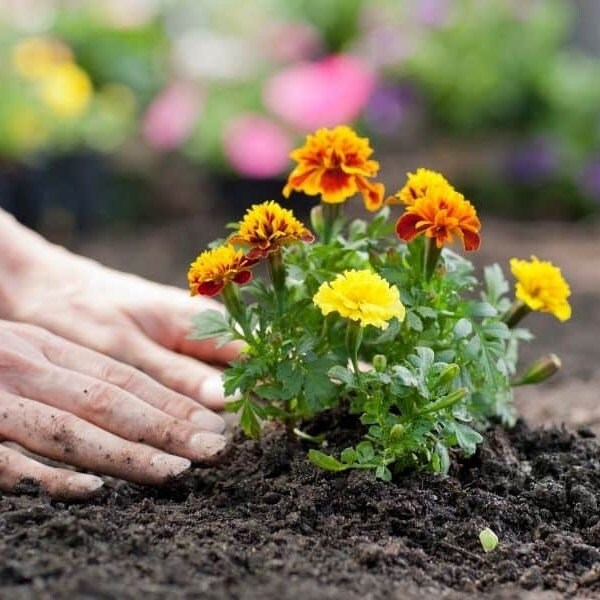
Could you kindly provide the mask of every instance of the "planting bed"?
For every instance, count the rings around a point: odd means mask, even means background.
[[[450,478],[410,474],[389,485],[360,472],[330,474],[319,471],[305,460],[306,446],[290,444],[274,429],[261,443],[235,438],[225,463],[219,468],[198,468],[165,490],[145,489],[109,479],[104,494],[91,503],[75,505],[52,504],[36,494],[35,486],[24,484],[25,496],[0,496],[0,598],[148,598],[330,599],[377,598],[600,598],[600,448],[594,435],[600,422],[600,347],[597,340],[600,323],[600,266],[591,259],[600,231],[597,226],[486,223],[483,249],[476,259],[484,263],[533,253],[560,263],[573,288],[573,320],[561,325],[546,315],[531,315],[538,338],[525,352],[527,360],[553,350],[565,359],[562,373],[536,390],[519,390],[518,403],[532,429],[522,423],[513,431],[491,430],[478,454],[470,460],[454,460]],[[221,225],[208,229],[201,220],[193,220],[139,233],[135,240],[128,237],[102,237],[78,246],[79,250],[114,266],[167,282],[183,284],[187,263]],[[333,446],[343,447],[347,441],[344,423],[322,420],[314,429],[328,430]],[[487,525],[497,533],[501,542],[495,551],[484,554],[477,535]],[[569,429],[535,427],[565,421]]]
[[[501,428],[489,431],[484,445],[473,459],[454,463],[451,476],[409,475],[389,485],[361,472],[327,474],[307,463],[302,446],[287,443],[283,431],[272,430],[261,443],[237,439],[222,468],[199,469],[160,492],[115,482],[95,502],[79,505],[52,504],[39,497],[5,497],[0,500],[0,594],[7,598],[238,598],[242,599],[327,598],[461,598],[486,593],[493,598],[595,597],[600,594],[600,448],[589,429],[573,434],[561,429],[530,430],[523,423],[507,435]],[[484,554],[477,534],[489,525],[501,539],[496,551]],[[333,430],[334,445],[348,442],[342,424],[322,420],[314,430]]]

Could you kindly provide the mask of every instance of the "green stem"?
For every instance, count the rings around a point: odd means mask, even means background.
[[[355,375],[357,382],[360,388],[360,372],[358,362],[358,353],[362,339],[363,330],[360,324],[357,322],[350,320],[347,327],[345,340],[347,349]]]
[[[231,283],[226,283],[221,292],[223,301],[227,310],[231,316],[240,326],[248,343],[252,342],[254,339],[248,320],[246,312],[246,308],[241,299],[237,287]]]
[[[426,281],[429,281],[435,271],[441,251],[441,248],[437,248],[436,238],[426,238],[424,257],[424,276]]]
[[[331,239],[334,227],[334,225],[340,214],[341,204],[323,203],[321,204],[322,208],[323,223],[322,238],[323,236],[322,243],[327,245],[331,243]]]
[[[511,306],[508,310],[502,317],[502,321],[510,328],[512,328],[518,324],[531,310],[525,303],[520,300],[515,300]]]
[[[281,250],[270,253],[268,257],[268,264],[270,276],[272,281],[277,301],[278,313],[280,316],[284,314],[286,306],[286,288],[285,284],[286,278],[285,268],[282,255]]]

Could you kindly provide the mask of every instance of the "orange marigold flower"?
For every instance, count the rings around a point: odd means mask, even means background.
[[[229,243],[237,243],[247,245],[251,247],[246,257],[252,259],[257,259],[265,257],[271,253],[279,250],[283,245],[294,242],[304,242],[309,243],[314,241],[314,236],[299,220],[295,218],[291,210],[285,209],[274,201],[268,201],[261,204],[253,205],[246,213],[239,225],[239,230],[228,239]]]
[[[447,186],[448,189],[453,189],[451,185],[441,173],[423,168],[418,168],[416,173],[407,173],[407,183],[396,194],[386,199],[387,204],[398,204],[411,205],[417,200],[426,196],[428,190],[436,186]]]
[[[407,242],[411,241],[420,234],[424,234],[429,238],[435,238],[438,249],[448,243],[452,243],[455,235],[462,241],[463,246],[466,251],[478,250],[480,243],[480,233],[481,225],[473,205],[465,199],[463,195],[444,185],[438,185],[429,190],[425,197],[420,198],[407,207],[405,213],[397,220],[396,231],[398,236]]]
[[[383,204],[384,186],[380,183],[372,183],[367,179],[376,175],[379,169],[379,162],[369,159],[373,152],[368,139],[359,137],[349,126],[339,126],[332,129],[321,128],[312,135],[308,135],[304,146],[293,151],[290,156],[298,163],[290,175],[283,191],[283,196],[288,197],[293,190],[303,192],[309,195],[321,195],[322,201],[331,204],[343,203],[358,192],[362,194],[366,208],[371,211],[379,210]]]
[[[247,257],[242,250],[238,250],[229,244],[202,252],[190,266],[188,273],[189,288],[192,296],[199,295],[213,296],[217,294],[223,289],[224,285],[232,281],[239,284],[244,284],[251,280],[252,276],[250,269],[257,261]]]

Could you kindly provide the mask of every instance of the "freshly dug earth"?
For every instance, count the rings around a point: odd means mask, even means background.
[[[13,599],[38,598],[122,598],[291,599],[465,598],[469,597],[522,598],[600,597],[600,449],[590,429],[570,433],[563,429],[530,430],[521,422],[512,432],[492,428],[475,457],[455,460],[450,477],[410,473],[391,483],[380,482],[364,472],[324,473],[306,461],[304,444],[288,442],[282,430],[272,429],[260,443],[238,437],[221,467],[198,468],[164,490],[146,489],[110,480],[104,494],[91,503],[76,505],[54,504],[39,496],[0,497],[0,597]],[[329,431],[332,447],[343,447],[348,438],[343,424],[324,416],[315,428]],[[501,538],[497,549],[485,555],[477,537],[487,525]]]

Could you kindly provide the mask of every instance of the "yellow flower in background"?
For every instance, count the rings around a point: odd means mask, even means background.
[[[245,284],[253,278],[249,268],[257,262],[247,258],[243,251],[237,250],[232,245],[225,245],[202,252],[190,266],[188,273],[188,280],[191,296],[199,295],[214,296],[223,290],[224,285],[232,281],[239,284]]]
[[[28,152],[36,150],[42,146],[46,142],[49,133],[47,125],[41,115],[27,106],[19,105],[12,113],[10,119],[6,124],[6,132],[8,136],[8,140],[13,143],[21,152]]]
[[[378,173],[379,163],[369,158],[373,152],[367,138],[360,138],[349,126],[339,126],[332,129],[322,128],[307,137],[305,145],[293,151],[290,156],[298,163],[290,175],[283,191],[283,196],[288,197],[292,191],[301,191],[308,195],[320,195],[324,203],[333,204],[340,204],[357,193],[361,193],[367,210],[374,211],[380,209],[383,203],[384,187],[382,183],[373,183],[368,180]]]
[[[73,58],[71,50],[65,45],[57,40],[40,37],[30,37],[22,40],[13,47],[11,54],[11,58],[14,69],[24,78],[36,80],[45,77],[50,69],[57,65],[71,62]]]
[[[59,116],[64,117],[75,117],[80,115],[85,109],[90,101],[92,94],[92,84],[86,72],[73,63],[62,63],[49,69],[47,73],[38,83],[40,95],[45,104]]]
[[[282,208],[279,204],[273,201],[268,201],[261,204],[253,205],[246,213],[239,225],[239,230],[228,239],[229,243],[238,243],[250,246],[251,248],[247,256],[251,258],[262,258],[279,250],[283,245],[295,242],[304,242],[309,243],[314,241],[314,236],[299,220],[295,218],[291,210]]]
[[[411,205],[417,200],[426,196],[428,191],[434,187],[439,186],[445,186],[450,190],[454,189],[442,174],[425,168],[418,168],[416,173],[407,173],[407,183],[396,194],[386,199],[387,204],[398,204]]]
[[[563,277],[560,269],[548,261],[540,261],[533,255],[529,261],[512,258],[510,264],[511,271],[517,280],[515,293],[516,297],[532,310],[550,313],[561,321],[567,321],[571,316],[571,307],[567,299],[571,293],[569,286]]]
[[[323,314],[327,315],[332,312],[337,312],[343,317],[359,323],[361,327],[372,325],[383,330],[387,329],[390,319],[397,318],[400,322],[405,318],[405,308],[400,300],[398,288],[391,285],[379,275],[369,270],[346,270],[331,282],[326,282],[322,284],[313,298],[313,302],[320,308]]]

